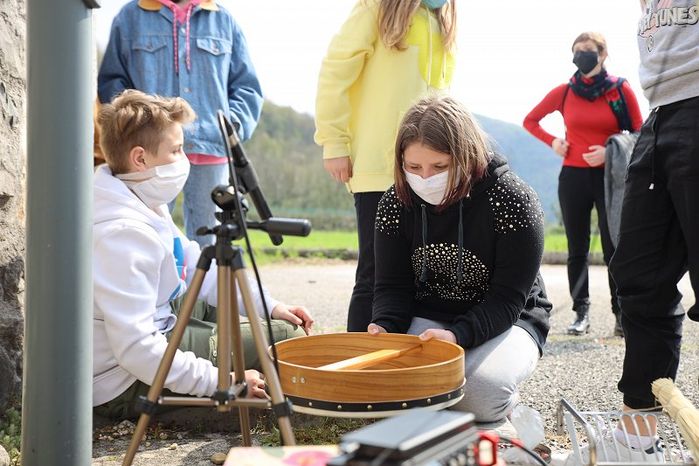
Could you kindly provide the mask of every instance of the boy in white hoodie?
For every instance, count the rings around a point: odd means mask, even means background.
[[[133,401],[146,393],[164,353],[169,333],[175,326],[177,306],[194,272],[200,253],[200,245],[187,239],[172,221],[167,205],[182,189],[189,171],[189,163],[183,151],[183,126],[196,118],[192,109],[182,98],[162,98],[129,89],[101,108],[98,120],[101,132],[100,141],[107,163],[98,167],[94,177],[95,214],[93,232],[94,316],[93,404],[98,415],[123,418],[134,416]],[[210,397],[216,389],[217,377],[215,343],[216,267],[212,267],[203,282],[198,302],[163,387],[174,393]],[[276,341],[309,333],[313,320],[305,307],[285,305],[271,298],[265,290],[265,299],[271,312],[273,332]],[[250,330],[245,322],[242,327],[245,367],[260,367]],[[265,397],[264,383],[258,371],[251,368],[245,374],[250,396]],[[257,310],[264,312],[256,286],[252,286]],[[237,292],[240,314],[246,315],[241,296]]]

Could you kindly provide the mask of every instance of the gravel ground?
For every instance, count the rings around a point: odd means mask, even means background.
[[[556,451],[564,448],[566,439],[555,434],[555,413],[560,399],[565,398],[580,410],[606,411],[616,409],[622,399],[615,385],[621,373],[624,349],[623,339],[612,336],[614,320],[609,304],[609,294],[605,267],[593,266],[590,270],[591,318],[592,325],[590,333],[582,338],[565,335],[565,329],[572,320],[571,301],[568,295],[565,267],[558,265],[542,266],[542,272],[554,309],[552,315],[552,328],[544,354],[534,374],[522,387],[522,399],[530,406],[540,411],[546,425],[547,443]],[[354,261],[305,261],[263,266],[260,271],[263,281],[275,296],[291,304],[303,304],[310,308],[315,318],[317,332],[330,332],[341,331],[345,328],[346,310],[354,279]],[[213,433],[221,428],[221,417],[211,424],[209,415],[203,414],[199,422],[205,426],[187,430],[151,431],[151,439],[142,452],[137,455],[134,465],[208,465],[212,453],[240,445],[240,439],[230,426],[226,430],[229,434]],[[681,363],[676,384],[695,406],[699,406],[699,324],[686,320]],[[93,448],[93,465],[109,466],[120,464],[119,459],[128,445],[129,426],[106,425],[96,430]],[[688,308],[695,300],[686,276],[679,285],[685,296],[683,303]]]

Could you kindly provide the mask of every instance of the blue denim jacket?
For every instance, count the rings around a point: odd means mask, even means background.
[[[247,140],[252,134],[260,116],[263,100],[259,82],[249,56],[243,33],[228,11],[212,2],[213,9],[204,9],[199,5],[193,10],[190,21],[190,45],[191,67],[189,71],[185,65],[186,25],[178,25],[179,75],[174,69],[173,13],[165,6],[154,12],[143,8],[134,0],[123,7],[113,21],[109,42],[98,74],[98,95],[101,102],[108,102],[127,87],[162,96],[179,96],[188,101],[197,115],[197,119],[185,129],[185,152],[225,156],[225,150],[216,115],[220,108],[237,127],[241,140]]]

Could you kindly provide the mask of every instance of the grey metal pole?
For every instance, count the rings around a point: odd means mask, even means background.
[[[27,220],[27,252],[23,396],[22,465],[91,465],[92,435],[92,266],[91,262],[92,240],[92,105],[94,97],[92,12],[82,0],[27,0],[27,7]]]

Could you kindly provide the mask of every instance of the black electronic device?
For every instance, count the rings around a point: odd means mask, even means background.
[[[406,413],[370,425],[344,435],[340,443],[341,454],[327,462],[327,466],[458,466],[477,465],[476,450],[479,438],[473,414],[454,411],[435,411],[424,408],[410,410]]]

